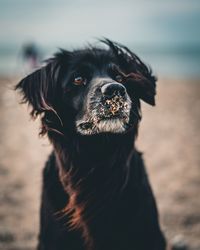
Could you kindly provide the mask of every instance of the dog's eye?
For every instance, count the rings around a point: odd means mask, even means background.
[[[85,85],[86,83],[86,79],[84,77],[80,76],[76,77],[75,76],[73,83],[76,85]]]
[[[120,83],[124,82],[123,81],[123,77],[120,75],[116,75],[115,78],[116,81]]]

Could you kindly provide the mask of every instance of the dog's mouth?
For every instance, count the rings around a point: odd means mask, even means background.
[[[109,99],[103,98],[98,102],[93,102],[90,107],[90,111],[81,119],[76,122],[76,126],[77,130],[80,134],[87,135],[97,134],[102,133],[122,133],[126,131],[130,126],[129,120],[130,120],[131,101],[129,97],[124,98],[117,95]]]

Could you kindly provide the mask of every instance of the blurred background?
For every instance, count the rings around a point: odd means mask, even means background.
[[[95,2],[88,0],[67,1],[65,0],[33,0],[0,0],[0,25],[1,29],[0,52],[0,73],[5,74],[11,74],[18,73],[22,68],[21,56],[23,45],[31,43],[35,43],[39,50],[43,59],[50,55],[61,47],[69,49],[85,45],[89,42],[95,43],[97,38],[101,38],[104,36],[127,45],[142,57],[145,61],[150,62],[156,73],[166,76],[170,75],[175,77],[179,76],[186,77],[199,77],[200,73],[199,67],[200,63],[200,34],[199,30],[200,18],[200,4],[198,0],[177,0],[161,1],[157,0],[147,1],[143,0],[139,1],[127,0],[123,2],[119,0],[113,1],[108,1],[104,0]]]
[[[34,250],[36,245],[39,221],[39,207],[41,180],[41,171],[48,154],[51,150],[51,146],[46,138],[42,139],[38,138],[39,121],[32,122],[28,116],[27,107],[19,104],[19,95],[13,91],[14,85],[26,74],[40,65],[42,61],[50,56],[60,48],[71,49],[86,46],[88,42],[98,45],[97,38],[107,37],[112,40],[122,43],[138,54],[143,61],[151,66],[154,72],[158,77],[157,100],[157,106],[153,108],[143,104],[143,118],[137,143],[139,150],[143,151],[149,175],[158,204],[162,228],[169,242],[174,242],[184,249],[200,250],[200,244],[200,153],[200,138],[199,134],[200,124],[199,112],[200,104],[200,0],[171,0],[165,1],[153,0],[149,1],[141,0],[108,1],[77,0],[73,1],[63,0],[0,0],[0,119],[0,223],[0,250]]]

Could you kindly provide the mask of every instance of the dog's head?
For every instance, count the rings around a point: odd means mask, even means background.
[[[31,115],[35,117],[42,114],[42,133],[48,132],[49,134],[56,133],[64,135],[68,133],[78,133],[82,135],[93,135],[103,133],[125,133],[138,124],[140,117],[140,99],[151,105],[155,105],[155,84],[156,80],[148,68],[137,56],[124,46],[106,39],[102,41],[109,47],[106,49],[98,48],[90,46],[85,49],[72,51],[72,52],[62,50],[51,59],[47,61],[46,66],[36,71],[25,78],[15,87],[23,92],[24,101],[29,103],[32,107]]]

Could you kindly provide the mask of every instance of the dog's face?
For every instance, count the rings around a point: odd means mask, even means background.
[[[33,108],[31,115],[43,114],[42,122],[45,131],[58,132],[65,134],[69,128],[75,132],[84,135],[93,135],[101,133],[124,133],[130,130],[133,126],[137,124],[140,118],[140,99],[154,106],[155,86],[155,77],[153,77],[147,67],[141,62],[139,58],[125,47],[107,40],[102,41],[109,46],[109,49],[100,49],[92,47],[86,49],[73,51],[74,52],[63,51],[55,55],[55,57],[48,62],[47,66],[33,73],[24,79],[16,86],[22,90],[24,96],[24,100],[30,103]]]
[[[74,120],[74,125],[78,133],[85,135],[107,132],[116,133],[121,133],[128,129],[131,115],[132,102],[127,90],[124,78],[125,73],[120,67],[119,63],[112,54],[101,50],[86,50],[81,52],[81,54],[75,55],[70,62],[70,67],[62,83],[63,89],[63,98],[73,111],[75,115]],[[136,120],[139,117],[135,117]]]

